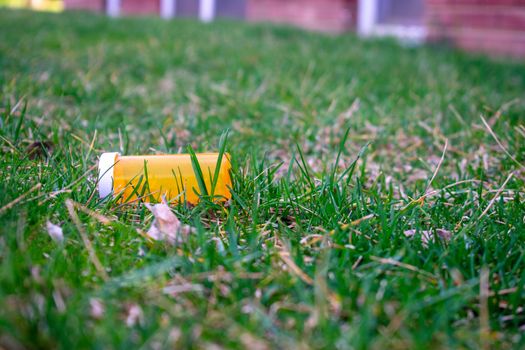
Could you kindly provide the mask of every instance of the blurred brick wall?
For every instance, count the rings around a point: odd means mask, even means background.
[[[83,10],[100,11],[104,11],[105,7],[105,1],[103,0],[64,0],[64,9]]]
[[[502,54],[525,58],[525,0],[425,0],[425,21],[427,25],[430,40],[444,40],[463,49],[497,55]],[[331,32],[341,32],[355,29],[357,21],[357,0],[238,0],[239,4],[244,4],[247,19],[253,21],[266,21],[286,23],[309,29]],[[160,0],[121,0],[121,14],[159,14]],[[105,0],[64,0],[65,9],[84,9],[104,12]],[[191,5],[196,8],[190,13],[198,15],[198,0],[177,0],[177,9],[180,16],[185,14],[185,7]]]
[[[160,0],[121,0],[121,14],[126,15],[158,15],[160,12]]]
[[[287,23],[309,29],[331,32],[340,32],[356,28],[357,16],[357,0],[247,0],[247,11],[246,16],[248,20],[255,21],[268,21],[282,23]]]
[[[525,57],[525,0],[426,0],[426,19],[429,29],[429,40],[446,40],[454,45],[467,50],[483,52],[494,55],[508,55],[518,57]]]

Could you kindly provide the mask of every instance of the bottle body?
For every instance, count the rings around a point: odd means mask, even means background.
[[[101,156],[99,163],[99,193],[102,198],[113,194],[120,202],[149,201],[160,201],[164,195],[168,201],[188,202],[195,205],[199,200],[199,195],[203,194],[201,188],[204,183],[208,195],[213,195],[215,199],[224,200],[231,198],[230,188],[231,184],[230,171],[231,167],[228,154],[223,154],[215,186],[213,186],[215,173],[219,158],[219,153],[204,153],[196,155],[202,174],[202,181],[200,183],[189,154],[163,155],[154,155],[122,156],[117,153],[106,153]]]

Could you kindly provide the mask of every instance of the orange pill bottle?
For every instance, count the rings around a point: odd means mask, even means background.
[[[98,191],[101,198],[112,196],[121,202],[152,201],[160,201],[163,196],[169,201],[184,202],[195,204],[199,201],[199,197],[204,194],[212,195],[215,200],[226,200],[230,198],[231,179],[230,174],[231,166],[228,153],[224,153],[220,162],[220,167],[216,177],[216,169],[219,164],[219,153],[208,153],[196,154],[197,162],[193,162],[190,154],[123,156],[115,152],[108,152],[101,155],[99,161]],[[197,175],[195,163],[199,165],[202,175],[201,177]]]

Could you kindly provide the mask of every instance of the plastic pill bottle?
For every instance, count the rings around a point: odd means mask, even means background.
[[[116,152],[108,152],[101,155],[99,161],[99,172],[98,181],[99,197],[104,198],[111,196],[118,198],[119,202],[152,201],[160,201],[163,195],[168,201],[187,202],[193,204],[198,203],[202,187],[189,154],[161,155],[145,155],[123,156]],[[226,200],[230,198],[231,179],[230,174],[231,167],[229,154],[224,153],[221,160],[218,176],[213,187],[215,171],[219,162],[219,153],[202,153],[196,155],[202,174],[202,179],[208,195],[213,195],[214,200]]]

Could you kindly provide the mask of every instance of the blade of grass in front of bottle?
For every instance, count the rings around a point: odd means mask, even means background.
[[[205,183],[201,167],[200,166],[197,155],[196,154],[191,146],[188,146],[188,152],[190,155],[190,157],[192,165],[198,186],[199,186],[199,192],[200,193],[194,192],[200,196],[208,196],[208,192]]]
[[[225,130],[227,131],[223,132],[220,138],[219,143],[219,152],[217,161],[212,181],[211,182],[211,196],[214,196],[215,192],[215,190],[219,177],[220,173],[220,169],[222,164],[223,157],[225,153],[227,141],[229,133],[229,130]]]

